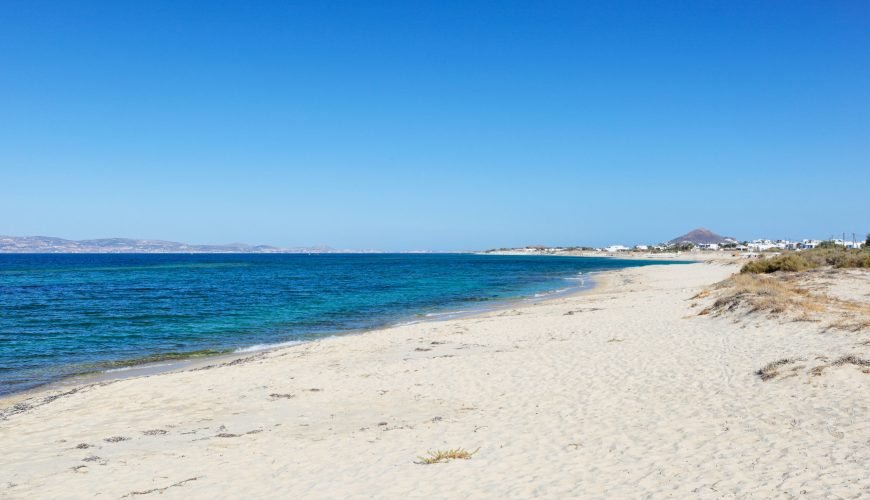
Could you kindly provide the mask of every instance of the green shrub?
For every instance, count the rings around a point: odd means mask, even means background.
[[[857,250],[853,252],[850,252],[844,257],[842,261],[835,264],[835,267],[844,268],[870,268],[870,252],[866,252],[861,250]]]
[[[750,262],[743,266],[740,273],[750,273],[757,274],[778,272],[776,271],[793,272],[806,270],[817,266],[806,260],[802,255],[791,253],[768,258],[766,258]]]
[[[750,273],[757,274],[781,271],[786,272],[796,272],[819,267],[852,268],[870,268],[870,253],[857,249],[848,249],[841,246],[827,247],[820,246],[818,248],[766,258],[750,262],[743,266],[740,273]]]
[[[870,254],[859,249],[848,249],[841,246],[833,248],[818,248],[800,253],[818,266],[832,266],[836,268],[866,268],[870,267]]]

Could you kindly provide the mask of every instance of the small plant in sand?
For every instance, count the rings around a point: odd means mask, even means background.
[[[479,451],[479,448],[471,452],[468,451],[462,448],[457,448],[455,449],[428,451],[425,457],[419,455],[417,464],[430,464],[443,463],[458,459],[466,460],[471,459],[473,455]]]
[[[860,367],[870,367],[870,360],[866,360],[858,357],[854,355],[847,355],[840,358],[833,363],[833,366],[852,365]]]
[[[757,371],[756,374],[760,377],[763,382],[774,378],[779,375],[779,369],[802,360],[802,358],[783,358],[769,363]]]

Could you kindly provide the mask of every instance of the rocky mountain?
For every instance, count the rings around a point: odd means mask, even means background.
[[[721,236],[705,228],[697,228],[681,236],[675,238],[667,242],[670,245],[677,245],[683,243],[692,243],[696,245],[701,244],[718,244],[733,243],[737,242],[734,238]]]
[[[235,243],[220,245],[199,245],[167,241],[114,238],[83,240],[69,240],[55,237],[35,236],[22,237],[0,236],[0,253],[335,253],[340,251],[327,247],[306,247],[282,248],[264,245],[251,245],[240,243]]]

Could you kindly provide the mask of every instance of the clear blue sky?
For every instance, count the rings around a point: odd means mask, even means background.
[[[340,248],[457,249],[534,244],[606,244],[662,241],[701,225],[733,237],[818,237],[870,230],[870,7],[867,1],[577,2],[302,2],[66,1],[6,0],[0,4],[0,234],[61,236],[76,239],[113,236],[171,239],[198,243],[239,241],[280,245],[328,244]]]

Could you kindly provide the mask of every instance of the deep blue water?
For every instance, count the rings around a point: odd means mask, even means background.
[[[204,355],[326,335],[496,304],[500,301],[578,286],[587,272],[656,263],[598,258],[484,256],[452,254],[430,254],[206,255],[77,255],[0,255],[0,394],[26,389],[74,374],[118,368],[133,364],[182,356]]]

